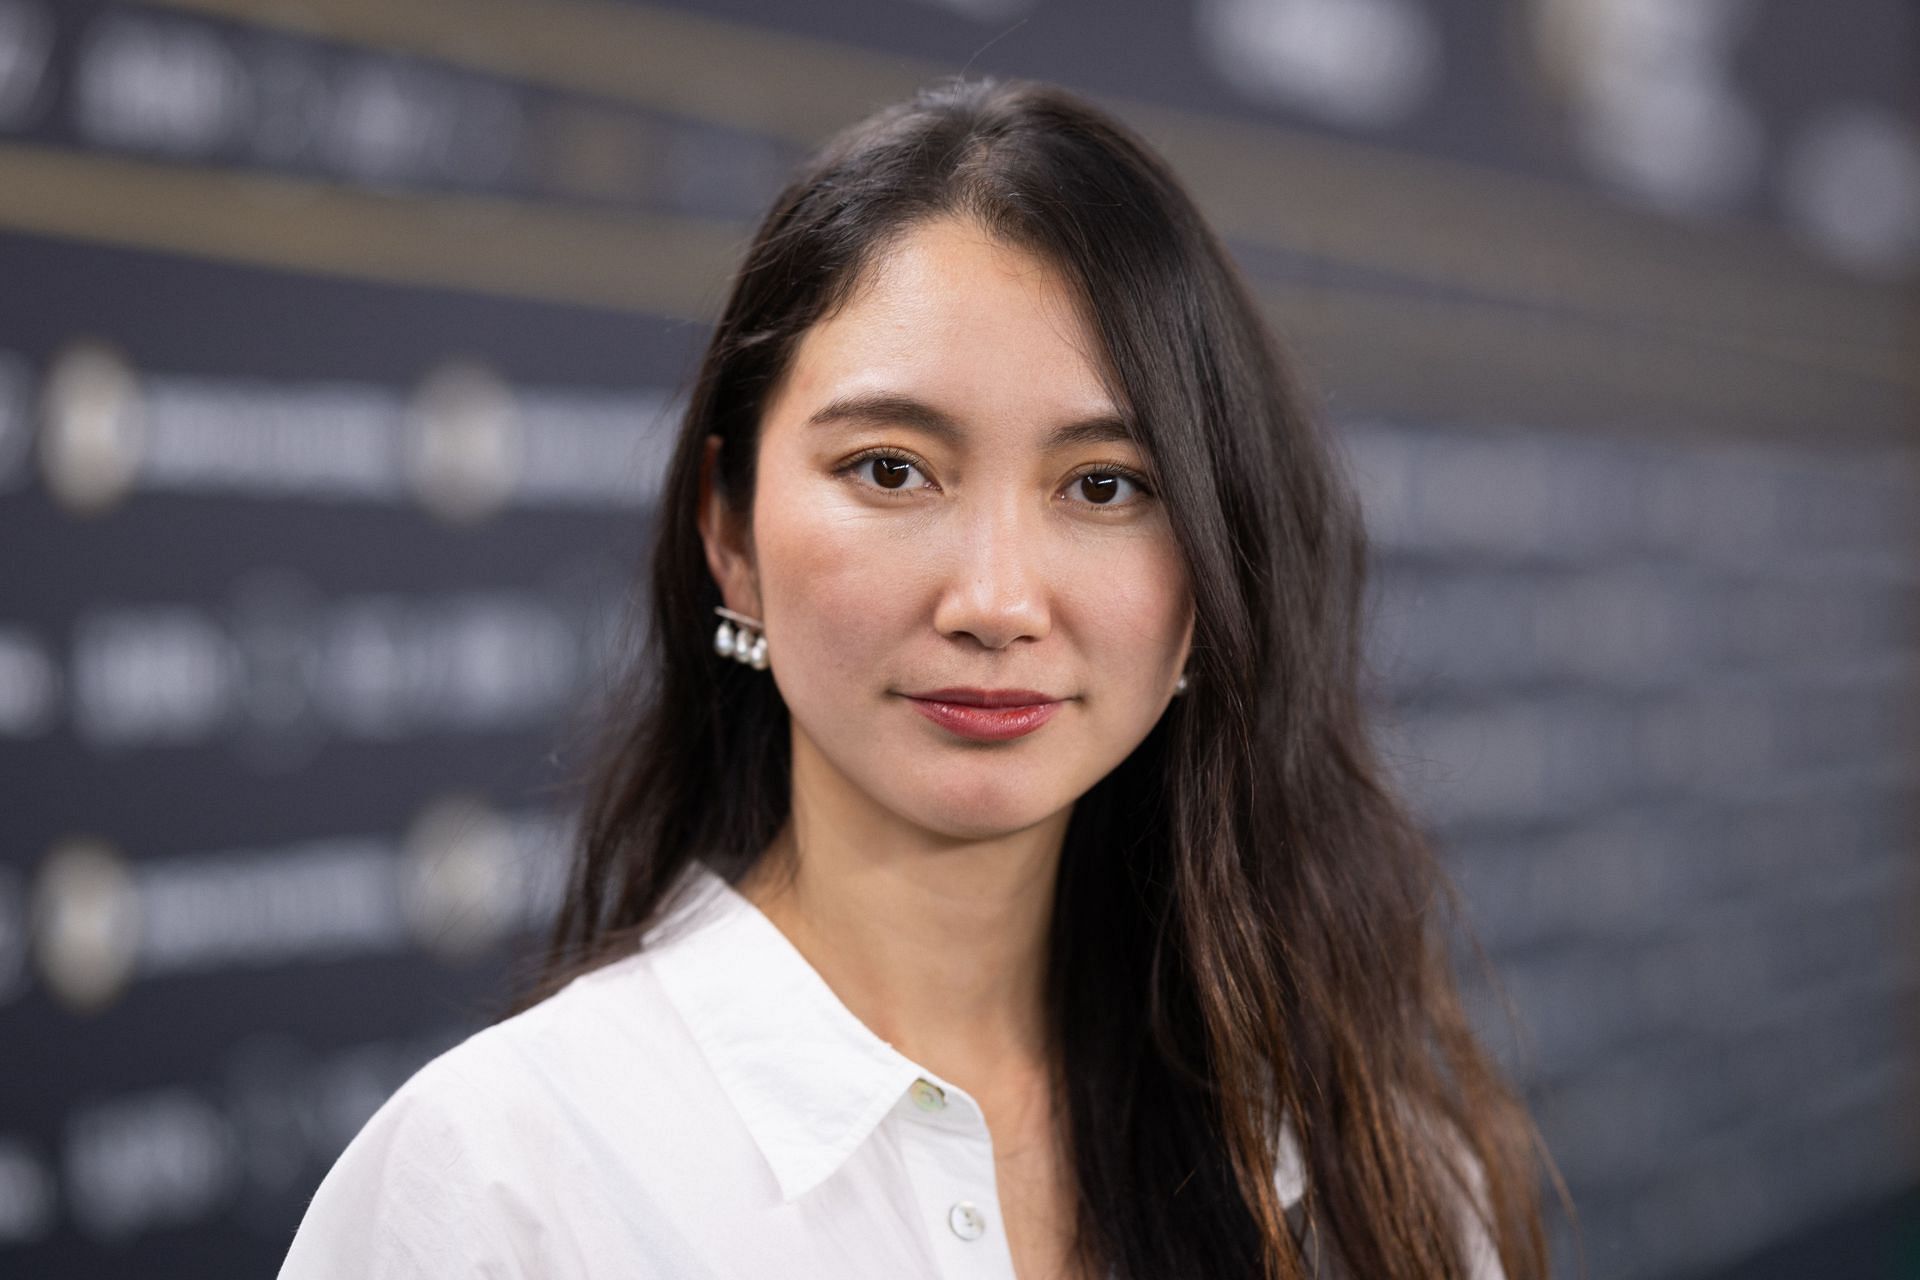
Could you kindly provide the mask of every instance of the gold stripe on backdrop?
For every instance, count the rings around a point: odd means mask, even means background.
[[[1751,225],[1692,230],[1606,203],[1578,187],[1273,126],[1102,98],[1165,150],[1223,235],[1439,286],[1693,329],[1798,340],[1857,367],[1864,349],[1877,352],[1862,374],[1908,381],[1915,377],[1898,353],[1900,289],[1846,276],[1804,256],[1782,233]],[[518,80],[599,96],[807,145],[954,67],[659,8],[597,0],[464,0],[458,4],[395,4],[388,0],[322,0],[263,5],[257,0],[148,0],[161,6],[285,28],[328,39],[406,51]]]
[[[389,195],[305,179],[0,143],[0,228],[256,265],[706,320],[719,308],[732,259],[745,248],[745,231],[737,225],[653,215],[594,213],[509,199],[467,195]]]
[[[318,181],[0,144],[0,228],[220,261],[706,321],[716,312],[747,231],[742,226],[633,214],[593,214],[492,197],[372,194]],[[1515,416],[1634,431],[1719,421],[1755,432],[1786,432],[1814,421],[1846,435],[1879,435],[1902,409],[1893,387],[1840,370],[1762,359],[1722,342],[1679,344],[1660,333],[1638,333],[1602,319],[1471,299],[1437,299],[1393,290],[1267,285],[1260,292],[1265,311],[1328,391],[1378,410]]]
[[[1903,292],[1850,278],[1785,248],[1780,236],[1751,228],[1698,232],[1609,206],[1575,188],[1259,125],[1107,100],[1167,152],[1222,233],[1251,247],[1281,250],[1385,276],[1385,286],[1261,284],[1263,305],[1333,395],[1368,409],[1519,418],[1633,430],[1695,428],[1880,437],[1909,430],[1910,394],[1920,376],[1902,344]],[[314,180],[19,146],[0,146],[0,227],[246,263],[699,320],[711,319],[750,227],[685,218],[569,208],[519,199],[442,194],[385,195]],[[331,40],[421,54],[475,70],[806,144],[947,70],[879,53],[661,10],[578,0],[466,0],[456,5],[327,0],[268,7],[244,0],[148,0],[151,4],[280,27]]]

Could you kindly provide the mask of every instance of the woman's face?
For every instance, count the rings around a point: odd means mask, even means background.
[[[709,559],[729,606],[764,621],[772,676],[791,713],[796,779],[820,779],[927,831],[957,839],[988,839],[1055,818],[1131,752],[1165,711],[1192,639],[1191,595],[1165,510],[1141,482],[1149,460],[1114,427],[1121,412],[1102,387],[1099,344],[1066,280],[1044,260],[996,241],[969,220],[923,222],[877,265],[847,307],[807,332],[762,420],[750,543],[731,555],[708,520]],[[1018,712],[993,720],[924,695],[955,689],[1040,693],[1053,713]]]

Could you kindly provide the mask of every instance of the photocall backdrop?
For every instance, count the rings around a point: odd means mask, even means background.
[[[1920,260],[1920,144],[1911,121],[1914,20],[1897,0],[1666,5],[1628,0],[937,0],[669,7],[569,0],[454,3],[0,0],[0,1275],[105,1277],[270,1274],[321,1174],[370,1113],[417,1066],[485,1021],[512,955],[553,910],[575,740],[614,649],[686,380],[750,224],[798,157],[835,129],[947,72],[1042,76],[1096,95],[1163,147],[1247,271],[1351,456],[1376,541],[1381,724],[1392,762],[1444,852],[1519,1016],[1517,1033],[1467,965],[1478,1021],[1527,1090],[1579,1207],[1595,1278],[1738,1275],[1771,1246],[1912,1192],[1920,1178],[1915,1122],[1916,518],[1914,271]]]

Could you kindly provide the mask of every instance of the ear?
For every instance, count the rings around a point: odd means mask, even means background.
[[[705,440],[700,471],[697,520],[709,568],[726,608],[757,618],[762,617],[752,551],[749,513],[735,513],[714,486],[714,474],[722,438],[711,434]]]

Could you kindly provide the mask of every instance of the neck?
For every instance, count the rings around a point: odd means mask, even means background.
[[[1045,1010],[1045,981],[1057,867],[1070,809],[1019,831],[973,840],[945,836],[904,822],[858,794],[796,734],[791,817],[740,891],[774,922],[860,1020],[909,1058],[974,1093],[996,1093],[1043,1075],[1051,1057]]]

